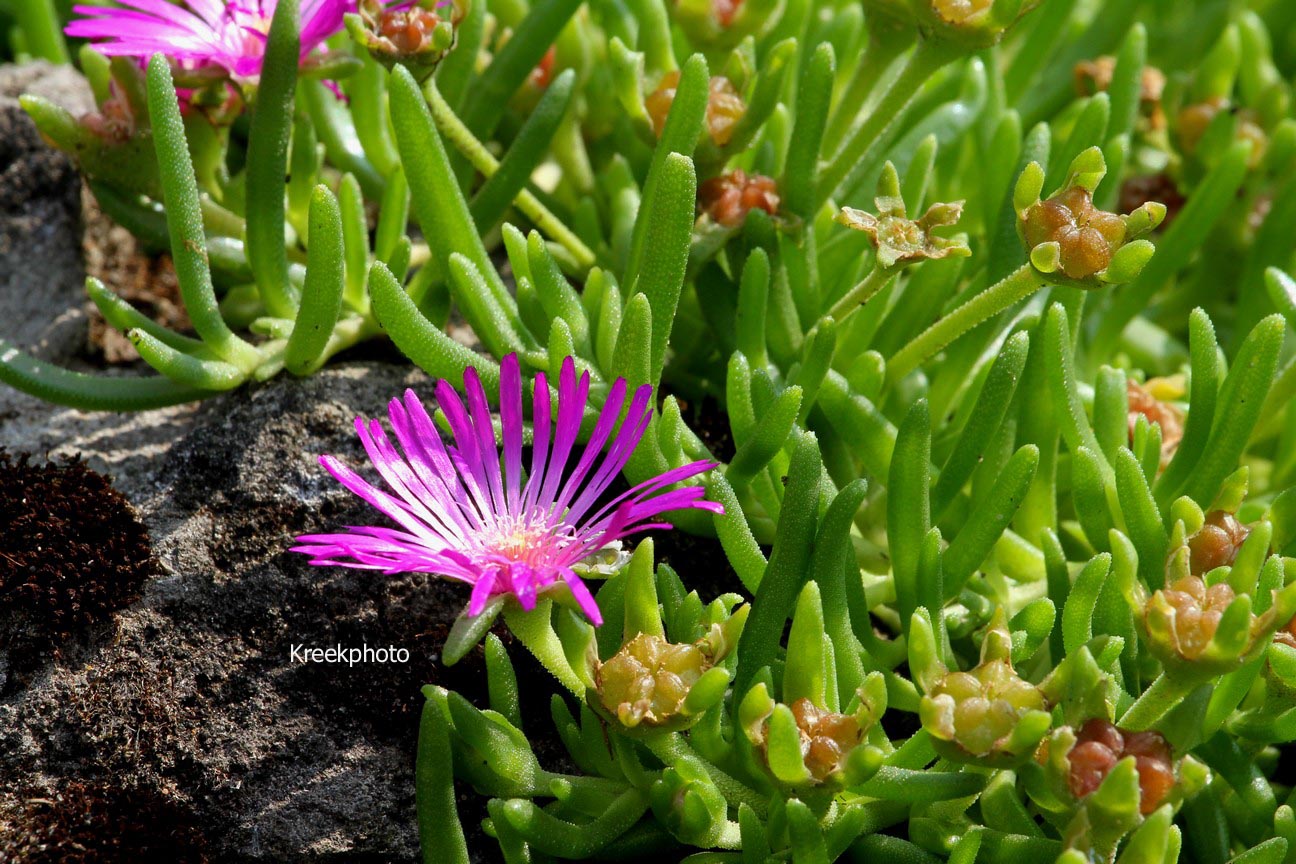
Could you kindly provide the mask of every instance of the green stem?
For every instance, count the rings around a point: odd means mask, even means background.
[[[895,270],[879,266],[875,266],[868,275],[832,306],[828,315],[837,321],[839,325],[843,324],[848,316],[861,307],[886,286],[896,274]]]
[[[499,168],[499,162],[460,119],[438,90],[434,79],[430,79],[423,89],[433,117],[440,132],[472,163],[473,167],[487,178],[493,177]],[[544,233],[567,249],[577,261],[581,268],[587,270],[595,264],[595,255],[569,228],[550,211],[528,190],[524,189],[517,194],[516,205]]]
[[[898,381],[972,328],[1028,297],[1045,285],[1043,281],[1028,263],[995,285],[988,288],[936,322],[887,361],[887,379],[892,382]]]
[[[1117,723],[1121,728],[1132,731],[1142,731],[1151,727],[1175,707],[1198,685],[1178,679],[1172,679],[1162,673],[1126,711]]]
[[[841,100],[833,114],[824,141],[826,147],[835,148],[840,144],[856,120],[868,97],[875,89],[883,73],[910,44],[898,32],[888,31],[878,37],[871,38],[862,58],[841,96]]]
[[[930,76],[957,56],[948,44],[935,40],[926,40],[919,43],[902,70],[864,122],[854,130],[847,141],[823,170],[819,180],[818,201],[826,201],[870,148],[904,111]]]

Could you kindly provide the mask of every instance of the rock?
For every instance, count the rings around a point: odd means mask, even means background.
[[[210,400],[191,417],[192,430],[170,447],[162,440],[139,447],[148,457],[118,461],[134,473],[125,485],[152,535],[162,574],[144,585],[141,598],[83,640],[67,645],[25,688],[0,695],[0,854],[7,834],[21,833],[23,797],[47,798],[73,778],[179,808],[203,834],[212,859],[255,862],[416,861],[413,770],[421,685],[440,682],[480,701],[484,685],[480,651],[449,670],[439,664],[437,650],[466,597],[464,589],[420,574],[397,577],[340,568],[313,568],[289,549],[295,535],[380,519],[317,465],[318,454],[335,453],[360,468],[366,461],[351,424],[355,415],[382,416],[387,400],[411,386],[427,391],[428,378],[410,367],[368,363],[327,369],[307,380],[284,379]],[[409,663],[342,665],[293,662],[293,645],[397,647],[409,650]],[[175,418],[150,411],[101,438],[82,438],[91,448],[133,429],[168,428]],[[540,691],[543,712],[549,689],[543,675],[520,666],[520,677]]]
[[[94,101],[87,81],[73,69],[41,62],[20,66],[0,66],[0,335],[48,360],[63,361],[75,354],[85,343],[84,272],[81,262],[81,179],[71,159],[46,145],[17,100],[21,94],[32,93],[54,101],[77,115],[94,109]]]

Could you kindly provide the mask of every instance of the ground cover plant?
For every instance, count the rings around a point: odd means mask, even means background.
[[[371,524],[298,538],[313,564],[441,574],[465,606],[441,650],[447,665],[483,646],[487,701],[428,686],[417,748],[417,822],[425,861],[678,860],[705,862],[955,861],[1296,862],[1296,620],[1296,278],[1296,6],[1279,0],[465,0],[444,3],[325,0],[131,0],[76,7],[65,24],[55,3],[1,3],[15,53],[79,61],[99,108],[81,118],[35,96],[22,103],[45,137],[75,158],[102,208],[151,248],[170,250],[191,333],[162,326],[92,278],[87,295],[158,374],[107,378],[59,368],[0,338],[0,381],[50,401],[87,410],[136,410],[206,399],[284,374],[306,376],[365,342],[384,340],[437,381],[432,392],[393,393],[388,421],[356,419],[370,467],[324,457],[322,468],[374,507]],[[663,524],[718,542],[736,578],[731,592],[702,597],[687,562],[659,563],[640,531]],[[526,709],[499,624],[553,676],[548,718]],[[488,850],[470,847],[455,788],[486,798]],[[528,738],[545,725],[565,746],[564,764],[542,764]],[[452,321],[469,324],[477,346],[450,337]],[[718,416],[733,452],[712,452]]]

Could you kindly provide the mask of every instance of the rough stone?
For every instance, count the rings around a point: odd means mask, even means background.
[[[18,97],[26,92],[40,95],[79,115],[95,107],[87,81],[73,69],[41,63],[19,66],[0,66],[0,291],[5,315],[0,321],[0,335],[48,360],[63,361],[84,346],[86,325],[83,303],[84,272],[81,261],[81,179],[70,158],[44,144],[35,126],[19,104]]]
[[[424,576],[387,577],[363,571],[313,567],[288,550],[296,534],[373,520],[365,505],[333,481],[316,461],[326,451],[362,464],[365,458],[350,424],[356,414],[380,415],[389,396],[428,382],[420,373],[388,364],[334,367],[304,381],[284,380],[212,400],[197,410],[192,430],[172,447],[146,444],[153,452],[133,466],[133,499],[152,535],[163,573],[145,586],[142,598],[79,643],[66,645],[26,689],[0,694],[0,772],[8,781],[0,795],[0,814],[16,811],[22,797],[50,795],[71,777],[105,782],[177,803],[192,813],[217,861],[414,861],[417,851],[413,806],[413,758],[422,683],[442,683],[472,693],[482,688],[479,657],[449,671],[437,663],[437,649],[464,599],[462,590]],[[410,649],[409,664],[347,666],[292,663],[291,646],[394,646]],[[158,418],[143,413],[123,427],[155,428]]]

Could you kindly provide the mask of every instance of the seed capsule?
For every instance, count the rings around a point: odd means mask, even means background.
[[[1073,796],[1082,799],[1095,791],[1122,758],[1135,757],[1140,787],[1140,812],[1145,816],[1155,811],[1169,795],[1176,781],[1171,750],[1164,736],[1155,731],[1126,732],[1099,717],[1087,721],[1077,733],[1076,742],[1067,757],[1070,768],[1068,784]]]
[[[597,670],[596,679],[600,701],[605,709],[627,727],[661,725],[678,713],[693,686],[710,665],[704,653],[695,645],[669,643],[661,637],[640,633]]]

